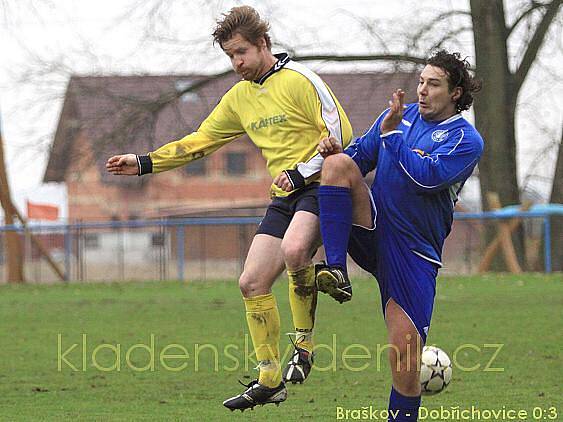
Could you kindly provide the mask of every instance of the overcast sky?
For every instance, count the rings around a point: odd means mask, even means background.
[[[39,189],[67,83],[70,74],[210,73],[227,68],[230,63],[217,46],[213,48],[209,34],[218,14],[241,2],[184,0],[165,1],[107,0],[0,0],[2,8],[0,34],[3,56],[0,66],[0,112],[11,188],[21,205],[25,196],[35,200],[60,202],[65,195],[58,189]],[[437,10],[468,9],[468,1],[427,0],[395,2],[367,0],[332,1],[287,1],[249,1],[244,3],[255,6],[271,23],[273,40],[281,44],[294,46],[299,53],[366,53],[374,50],[375,40],[385,32],[370,37],[360,23],[362,17],[382,19],[398,28],[408,27],[431,17]],[[520,175],[528,174],[531,164],[542,168],[535,172],[545,179],[552,176],[554,154],[541,154],[542,149],[560,133],[563,116],[563,56],[560,45],[553,42],[543,49],[539,66],[534,67],[520,96],[521,110],[517,117]],[[458,44],[473,63],[472,34],[467,32],[458,38]],[[171,5],[152,18],[149,34],[159,34],[159,39],[147,38],[146,31],[152,6],[161,3]],[[531,183],[534,189],[545,192],[549,183],[539,177]],[[334,70],[334,65],[310,64],[317,71]],[[358,69],[374,69],[375,64],[361,64]],[[546,79],[559,82],[546,87]],[[400,47],[398,38],[389,48]],[[373,110],[375,118],[381,110]],[[411,13],[416,5],[417,14]],[[522,1],[512,0],[512,5]]]

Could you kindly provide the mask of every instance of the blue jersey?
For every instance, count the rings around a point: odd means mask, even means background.
[[[364,176],[371,170],[376,169],[375,179],[371,187],[377,212],[377,230],[393,230],[407,241],[409,249],[418,255],[441,266],[441,254],[444,241],[451,229],[454,206],[461,188],[474,169],[483,151],[483,139],[473,126],[459,114],[440,122],[425,121],[418,111],[418,104],[410,104],[405,108],[402,123],[394,130],[381,136],[380,125],[388,110],[381,115],[367,132],[344,151],[356,162]]]

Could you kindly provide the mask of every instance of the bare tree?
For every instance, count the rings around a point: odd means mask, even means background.
[[[476,59],[476,68],[481,74],[486,75],[485,88],[480,95],[480,100],[475,105],[476,125],[487,141],[484,154],[479,165],[481,176],[480,180],[482,192],[498,192],[502,205],[520,204],[520,195],[517,178],[516,155],[515,116],[519,92],[538,53],[548,29],[558,12],[562,0],[557,0],[547,3],[531,2],[524,8],[511,26],[507,24],[502,0],[471,0],[471,9],[474,31]],[[532,15],[544,12],[542,17],[530,35],[526,50],[516,68],[511,71],[508,43],[511,34]],[[487,204],[483,203],[484,209],[488,208]]]
[[[7,281],[17,283],[24,282],[22,247],[20,236],[16,231],[8,231],[4,232],[5,248],[7,267]],[[0,203],[4,212],[4,222],[8,225],[13,225],[17,218],[17,213],[12,202],[4,158],[2,133],[0,128]]]
[[[361,55],[336,55],[331,53],[311,55],[299,54],[299,49],[293,48],[295,59],[333,62],[384,61],[388,63],[412,63],[419,66],[430,51],[450,45],[459,45],[459,37],[465,33],[472,33],[476,60],[474,71],[484,78],[485,88],[475,106],[476,126],[486,140],[484,154],[479,165],[480,183],[482,195],[482,209],[490,209],[486,199],[488,192],[496,192],[503,206],[521,203],[517,169],[515,117],[520,91],[554,22],[558,16],[562,0],[555,0],[542,2],[533,0],[521,1],[517,9],[510,12],[514,15],[509,17],[502,0],[470,0],[470,10],[447,10],[438,12],[423,25],[417,25],[413,31],[405,31],[405,24],[400,27],[404,34],[399,34],[385,22],[370,20],[364,17],[352,16],[371,38],[374,53]],[[523,232],[514,237],[519,257],[524,257]],[[398,38],[402,41],[404,48],[396,48]],[[520,37],[519,41],[514,40],[517,32]],[[161,12],[164,4],[158,3]]]
[[[0,203],[4,212],[4,222],[8,225],[14,225],[17,221],[21,226],[22,231],[31,239],[32,243],[45,258],[58,276],[63,280],[64,274],[35,235],[28,231],[27,222],[20,211],[16,208],[12,199],[4,151],[4,141],[0,126]],[[15,16],[34,16],[41,22],[42,16],[39,7],[50,8],[54,7],[53,3],[49,0],[40,1],[36,0],[25,0],[17,2],[8,0],[0,0],[1,11],[0,20],[7,29],[17,33],[18,22]],[[13,230],[4,233],[4,240],[7,265],[7,282],[20,283],[25,282],[24,273],[24,250],[20,233]],[[43,61],[42,66],[33,68],[43,75],[51,77],[55,74],[54,69],[61,69],[63,66],[59,60],[54,68],[51,62]],[[38,103],[42,103],[41,99],[37,96]],[[45,101],[43,107],[49,107]],[[34,144],[31,149],[37,151]],[[39,139],[35,139],[35,143],[39,142]],[[27,74],[24,79],[31,75]]]
[[[506,9],[502,0],[471,0],[467,9],[449,4],[441,8],[421,8],[413,14],[410,9],[410,18],[401,16],[401,26],[395,21],[384,20],[340,10],[349,20],[350,28],[357,28],[365,47],[366,54],[351,54],[337,46],[338,37],[334,39],[334,45],[317,42],[317,28],[300,26],[298,32],[278,23],[280,7],[274,3],[261,4],[261,9],[272,21],[272,34],[277,46],[288,50],[296,60],[324,63],[345,62],[349,63],[376,62],[388,69],[413,69],[421,66],[430,52],[443,47],[469,53],[474,49],[476,60],[474,71],[484,79],[485,87],[475,105],[476,126],[486,139],[486,148],[479,169],[483,209],[489,209],[484,199],[487,192],[497,192],[503,205],[518,204],[522,188],[518,186],[516,153],[517,149],[515,128],[518,99],[522,87],[547,37],[558,35],[556,22],[561,21],[560,7],[562,0],[541,1],[531,0],[519,0]],[[182,34],[171,29],[167,23],[178,10],[186,8],[186,19],[195,7],[215,16],[227,9],[226,2],[197,2],[150,0],[135,0],[126,18],[146,16],[146,29],[141,41],[143,46],[154,43],[177,52],[178,60],[171,65],[174,69],[186,56],[197,57],[204,68],[213,61],[204,55],[211,45],[208,37],[184,38]],[[115,128],[112,139],[119,139],[119,132],[128,130],[127,126],[152,113],[158,113],[166,104],[205,84],[204,80],[196,84],[158,98],[154,104],[136,104],[130,116]],[[210,75],[210,80],[228,73],[229,68]],[[523,242],[521,236],[517,242],[517,249],[523,257]],[[374,117],[380,111],[374,109]],[[334,28],[334,33],[338,33],[339,28]]]
[[[515,119],[518,95],[551,25],[559,11],[561,0],[542,3],[534,1],[530,2],[523,7],[512,24],[508,26],[502,0],[470,0],[476,58],[476,68],[481,74],[486,75],[485,86],[479,101],[475,104],[476,125],[486,140],[484,153],[479,165],[481,190],[484,198],[489,191],[497,193],[503,205],[519,204],[521,199],[517,176]],[[529,20],[534,15],[538,21],[534,28],[528,28],[526,47],[518,63],[511,67],[511,58],[509,48],[509,39],[520,25],[530,24]],[[524,233],[520,229],[515,237],[515,246],[519,256],[524,257]],[[488,209],[490,205],[483,201],[483,209]]]

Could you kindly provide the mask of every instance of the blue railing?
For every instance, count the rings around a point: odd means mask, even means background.
[[[65,280],[70,280],[70,269],[72,253],[72,234],[79,230],[98,229],[104,229],[115,230],[153,227],[162,228],[175,228],[176,236],[177,275],[180,280],[184,280],[185,237],[184,228],[188,226],[246,225],[253,224],[259,224],[261,217],[192,217],[188,218],[180,218],[156,220],[141,220],[94,222],[63,224],[28,224],[27,229],[33,233],[64,233],[64,268]],[[544,236],[544,268],[547,273],[552,272],[551,239],[551,226],[550,217],[557,215],[563,215],[563,205],[556,204],[555,206],[534,206],[530,211],[521,211],[514,207],[509,207],[496,211],[473,213],[465,213],[457,212],[453,215],[455,220],[500,220],[518,218],[538,218],[543,220]],[[0,226],[0,233],[8,231],[24,232],[24,228],[20,225]]]
[[[455,213],[453,217],[457,220],[500,220],[518,218],[539,218],[543,219],[544,233],[544,257],[545,273],[552,273],[551,240],[551,224],[550,217],[558,215],[563,216],[563,204],[547,204],[545,205],[534,205],[529,211],[521,211],[515,206],[506,207],[495,211],[491,211],[476,213]]]
[[[188,226],[207,226],[228,225],[237,226],[251,224],[259,224],[262,218],[258,217],[192,217],[187,218],[152,220],[137,220],[117,221],[74,223],[69,224],[59,223],[41,224],[33,223],[27,224],[27,230],[34,233],[64,233],[64,280],[69,282],[71,271],[72,247],[72,234],[73,232],[91,229],[106,229],[115,230],[139,228],[158,228],[167,227],[176,229],[177,277],[182,282],[185,278],[184,260],[185,256],[185,241],[184,228]],[[18,224],[10,225],[0,226],[0,233],[10,231],[14,231],[23,234],[26,230],[23,226]]]

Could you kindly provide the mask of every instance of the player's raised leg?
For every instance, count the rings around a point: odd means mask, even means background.
[[[281,250],[281,239],[265,234],[257,234],[252,242],[239,283],[246,309],[246,316],[257,359],[259,363],[259,378],[247,385],[247,389],[241,394],[224,401],[223,404],[231,410],[251,408],[259,404],[274,403],[279,403],[285,400],[288,395],[283,382],[279,358],[280,319],[276,301],[271,291],[271,287],[285,266]]]
[[[421,398],[420,377],[419,370],[420,366],[419,361],[423,344],[420,335],[411,320],[400,306],[391,298],[387,303],[385,316],[388,332],[388,336],[391,347],[389,351],[389,357],[392,374],[393,384],[389,401],[389,412],[396,417],[390,417],[389,421],[399,421],[404,422],[417,421]]]
[[[352,224],[356,224],[368,228],[373,228],[373,222],[369,192],[359,169],[353,160],[346,154],[340,153],[326,157],[322,168],[321,185],[319,189],[320,225],[327,261],[327,267],[319,269],[317,273],[317,283],[319,291],[328,294],[341,303],[351,300],[352,295],[352,287],[348,278],[346,260],[348,245]]]
[[[289,298],[295,330],[294,352],[283,373],[284,381],[295,383],[302,383],[310,373],[313,361],[313,332],[317,300],[317,290],[315,282],[315,271],[311,258],[315,251],[320,245],[319,220],[316,214],[306,211],[298,211],[294,215],[282,241],[282,250],[287,269],[289,283]],[[316,198],[311,197],[315,202],[315,212],[316,210]]]

